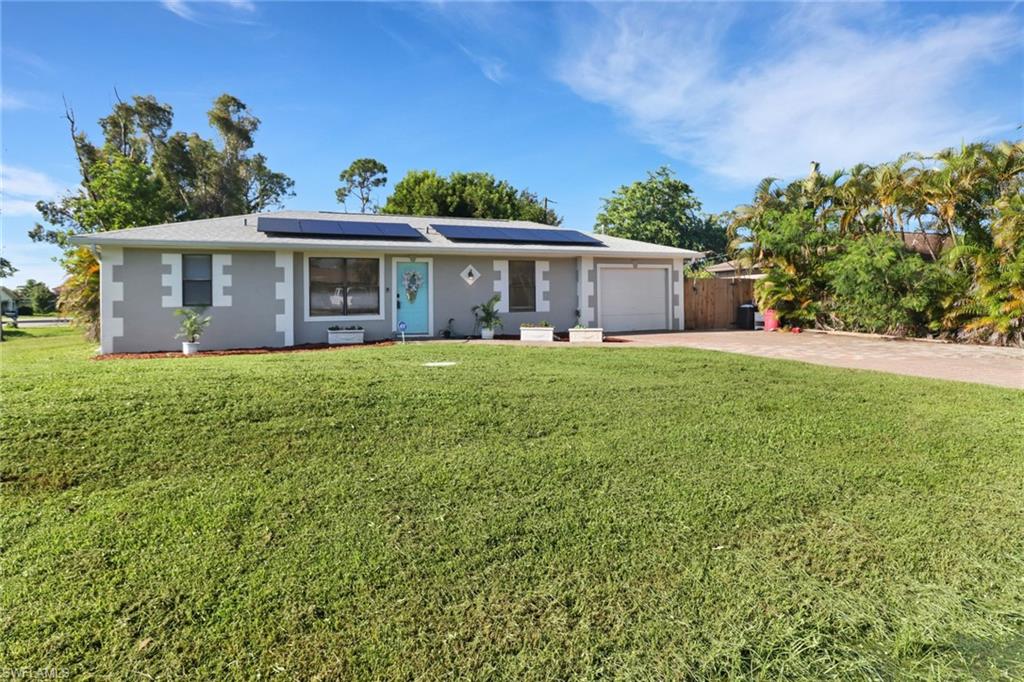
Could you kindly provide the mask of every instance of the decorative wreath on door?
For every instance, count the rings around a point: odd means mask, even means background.
[[[414,303],[416,299],[419,290],[423,283],[423,277],[419,272],[413,271],[406,271],[403,275],[403,285],[409,303]]]

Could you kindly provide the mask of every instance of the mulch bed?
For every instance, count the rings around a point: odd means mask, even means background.
[[[383,340],[366,342],[362,344],[339,345],[319,344],[306,344],[287,347],[267,347],[240,349],[216,350],[201,351],[198,355],[186,356],[180,352],[172,351],[129,353],[116,353],[94,356],[92,360],[143,359],[174,358],[188,358],[237,355],[256,355],[301,352],[325,350],[340,350],[371,346],[384,346],[395,345],[395,340]]]
[[[326,350],[340,350],[371,346],[386,346],[395,345],[397,341],[390,339],[348,345],[306,344],[287,347],[267,347],[219,350],[205,350],[196,355],[187,356],[177,351],[143,352],[135,353],[114,353],[94,356],[90,359],[101,361],[106,360],[134,359],[162,359],[244,355],[255,355],[302,352]],[[630,343],[629,339],[614,337],[605,337],[604,343]],[[494,339],[519,341],[519,335],[496,335]],[[563,336],[555,335],[555,343],[569,343],[568,335]]]

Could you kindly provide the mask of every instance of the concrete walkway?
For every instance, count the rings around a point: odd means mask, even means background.
[[[629,341],[614,347],[659,346],[679,346],[801,361],[816,364],[857,369],[874,370],[907,375],[979,383],[1024,390],[1024,349],[855,337],[816,333],[793,334],[780,332],[720,331],[715,332],[696,332],[612,335]]]

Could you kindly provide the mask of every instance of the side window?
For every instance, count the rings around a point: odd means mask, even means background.
[[[183,275],[182,302],[183,306],[191,307],[208,306],[212,305],[212,256],[208,254],[184,254],[182,258],[183,266]]]
[[[523,261],[509,260],[509,303],[508,307],[510,312],[534,312],[536,307],[536,270],[534,261]]]

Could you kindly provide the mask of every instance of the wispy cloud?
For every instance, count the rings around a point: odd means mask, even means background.
[[[205,2],[199,2],[192,0],[161,0],[162,7],[183,19],[195,23],[202,23],[206,19],[225,19],[235,21],[239,20],[246,22],[248,16],[255,14],[257,8],[255,3],[251,0],[212,0]],[[200,12],[196,7],[202,7],[207,10],[217,8],[212,12],[208,11]],[[216,11],[226,9],[230,11],[226,14],[222,11]]]
[[[35,206],[36,201],[54,199],[65,187],[44,173],[27,168],[4,165],[0,169],[0,211],[7,216],[38,216]]]
[[[2,91],[0,94],[0,110],[10,111],[27,109],[32,108],[26,98],[8,91]]]
[[[32,52],[9,46],[4,46],[3,51],[7,58],[32,71],[38,73],[52,73],[55,69],[49,62],[42,57]]]
[[[598,7],[592,20],[567,28],[567,45],[558,66],[558,77],[582,97],[615,108],[641,136],[669,153],[725,178],[747,182],[768,175],[792,176],[804,172],[812,159],[832,169],[863,161],[880,161],[910,150],[928,151],[989,134],[1007,123],[981,103],[963,101],[964,87],[984,65],[1004,59],[1018,46],[1021,25],[1011,14],[987,14],[913,24],[892,20],[876,21],[862,7],[803,5],[785,11],[773,24],[758,28],[756,45],[742,39],[752,27],[739,25],[742,6],[679,5]]]
[[[506,65],[504,61],[498,58],[480,55],[472,51],[460,44],[459,48],[469,59],[477,65],[484,77],[493,82],[499,85],[506,77]]]
[[[190,21],[194,21],[198,18],[196,13],[189,3],[184,0],[162,0],[162,4],[164,8],[183,19]]]

